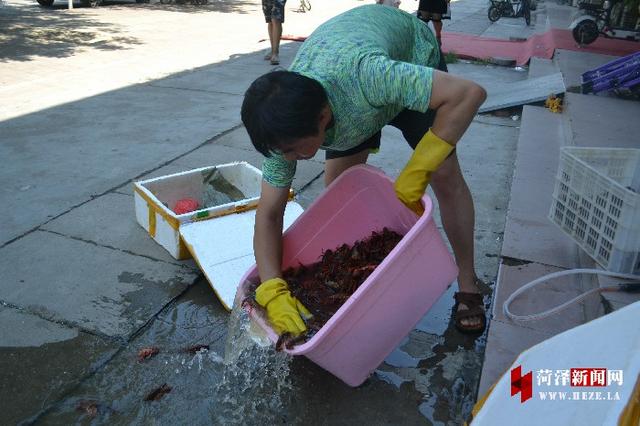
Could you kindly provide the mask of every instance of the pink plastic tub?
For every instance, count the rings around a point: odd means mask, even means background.
[[[351,386],[359,386],[370,375],[412,329],[457,276],[457,268],[432,218],[432,202],[428,196],[424,196],[425,214],[419,218],[396,199],[392,180],[377,169],[369,166],[357,166],[348,170],[332,183],[288,229],[283,236],[283,268],[318,262],[323,250],[335,248],[345,243],[350,244],[386,227],[405,236],[369,277],[312,339],[287,351],[293,355],[304,355]],[[258,280],[255,264],[242,278],[238,296],[243,297],[247,292],[248,282]],[[278,337],[261,315],[253,309],[251,315],[267,332],[274,343]]]

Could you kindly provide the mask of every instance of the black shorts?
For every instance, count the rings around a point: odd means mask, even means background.
[[[424,113],[407,109],[404,109],[387,124],[399,128],[408,144],[414,149],[421,139],[428,131],[432,127],[436,114],[435,110],[429,109]],[[376,150],[380,147],[381,135],[381,131],[379,131],[357,146],[345,151],[326,150],[325,155],[326,160],[349,156],[365,150]],[[441,51],[440,58],[440,62],[437,69],[441,71],[448,72],[447,67],[444,60],[444,56]]]
[[[280,23],[284,23],[285,10],[284,12],[286,0],[262,0],[262,7],[265,18],[266,23],[269,23],[273,20],[279,21]]]
[[[445,14],[447,10],[447,5],[446,0],[420,0],[418,10],[435,14]]]

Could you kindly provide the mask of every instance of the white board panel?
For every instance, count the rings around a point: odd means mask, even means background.
[[[537,77],[511,83],[502,83],[486,86],[487,94],[487,98],[483,105],[479,108],[479,113],[487,112],[515,106],[528,104],[546,100],[549,95],[557,95],[565,92],[565,87],[563,77],[561,73],[554,74]]]
[[[199,222],[184,224],[180,227],[180,232],[191,253],[204,273],[215,292],[226,309],[231,310],[238,285],[242,276],[255,262],[253,251],[253,240],[255,216],[255,209],[237,214],[233,214]],[[288,228],[303,211],[302,207],[294,202],[289,202],[285,210],[283,228]]]

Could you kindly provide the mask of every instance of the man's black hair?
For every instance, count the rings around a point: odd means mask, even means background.
[[[327,97],[323,88],[317,81],[294,72],[286,71],[275,71],[266,74],[255,80],[248,89],[245,94],[241,110],[241,117],[254,146],[259,152],[268,157],[277,152],[294,140],[316,135],[318,131],[320,113],[327,103]]]

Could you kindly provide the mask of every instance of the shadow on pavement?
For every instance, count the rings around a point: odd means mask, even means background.
[[[259,7],[255,2],[243,0],[236,1],[232,0],[208,0],[208,4],[202,5],[189,4],[191,0],[165,0],[167,4],[155,3],[149,4],[148,0],[142,1],[138,4],[129,4],[118,2],[112,2],[107,0],[103,5],[117,5],[129,9],[139,9],[165,11],[185,13],[202,13],[209,12],[232,13],[246,14],[250,10]]]
[[[138,38],[119,35],[123,27],[99,21],[95,18],[78,13],[71,14],[61,13],[62,3],[51,9],[42,9],[35,3],[30,7],[5,7],[0,10],[0,61],[29,61],[36,57],[70,57],[76,50],[90,48],[104,50],[126,49],[133,45],[142,44]]]
[[[124,35],[125,27],[101,21],[100,16],[93,13],[91,8],[81,6],[79,1],[74,1],[74,7],[80,9],[67,14],[67,2],[58,0],[50,7],[41,7],[34,1],[32,5],[24,7],[15,7],[8,5],[0,8],[0,62],[13,61],[29,61],[36,57],[68,57],[81,49],[119,50],[142,44],[138,38]],[[245,14],[257,6],[253,1],[210,0],[207,5],[177,4],[161,4],[135,3],[120,1],[107,1],[100,6],[114,9],[127,10],[134,14],[137,10],[188,13],[208,13],[212,12]]]

